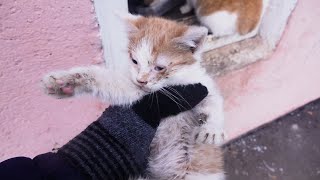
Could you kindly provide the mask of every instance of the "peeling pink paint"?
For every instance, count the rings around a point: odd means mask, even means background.
[[[91,1],[75,0],[70,1],[52,0],[13,0],[0,2],[0,55],[1,59],[0,68],[0,161],[9,157],[22,155],[30,156],[49,151],[53,148],[61,145],[70,139],[98,116],[104,108],[98,103],[88,99],[74,100],[58,100],[45,96],[42,92],[40,86],[40,80],[43,74],[52,70],[69,68],[78,65],[94,64],[102,62],[101,49],[99,34]]]
[[[98,117],[103,110],[105,106],[91,99],[84,98],[71,100],[56,100],[43,94],[39,86],[39,79],[47,72],[57,69],[63,69],[79,65],[95,64],[101,62],[101,47],[96,23],[91,1],[75,0],[69,1],[47,0],[13,0],[0,2],[0,55],[1,59],[0,82],[0,161],[13,156],[30,156],[49,151],[54,147],[58,147],[64,144]],[[285,34],[277,50],[269,60],[261,61],[242,69],[217,78],[226,100],[226,116],[229,138],[233,138],[251,129],[278,117],[283,114],[320,96],[320,85],[319,81],[320,73],[320,26],[316,21],[320,15],[318,9],[320,2],[315,0],[300,1],[291,19]]]

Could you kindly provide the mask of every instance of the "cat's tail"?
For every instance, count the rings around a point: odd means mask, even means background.
[[[202,144],[198,145],[195,145],[194,147],[190,153],[190,162],[187,174],[185,178],[185,180],[223,180],[226,178],[225,177],[223,169],[223,154],[220,148],[214,145],[206,144]]]

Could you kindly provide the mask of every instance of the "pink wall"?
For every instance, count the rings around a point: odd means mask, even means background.
[[[256,127],[274,119],[292,110],[320,97],[320,85],[319,81],[320,75],[320,24],[314,21],[320,17],[320,1],[316,0],[311,0],[305,1],[301,0],[293,13],[283,37],[275,53],[267,60],[261,61],[242,69],[228,74],[218,79],[226,102],[225,109],[227,123],[226,125],[229,138],[233,138]]]
[[[95,64],[101,62],[101,47],[91,1],[75,0],[71,1],[45,0],[16,0],[0,2],[0,55],[1,59],[0,88],[0,161],[10,157],[19,155],[32,156],[62,145],[93,121],[104,109],[103,105],[87,98],[71,100],[58,100],[45,96],[39,87],[39,80],[44,73],[56,69],[68,68],[76,65]],[[320,2],[316,0],[300,1],[294,13],[284,36],[277,50],[269,60],[259,62],[244,69],[230,73],[218,79],[220,85],[226,100],[226,107],[227,129],[230,139],[234,137],[283,114],[299,106],[320,96],[320,83],[318,83],[320,75],[320,50],[320,25],[315,21],[320,15],[319,8]]]
[[[44,73],[57,69],[68,68],[77,65],[93,64],[101,62],[101,48],[92,2],[88,0],[69,0],[65,1],[57,0],[9,0],[0,2],[0,55],[1,59],[0,68],[0,161],[6,158],[19,155],[32,156],[38,153],[49,151],[54,147],[59,146],[75,135],[99,115],[102,110],[101,105],[88,99],[74,100],[56,100],[46,96],[41,92],[39,81]]]

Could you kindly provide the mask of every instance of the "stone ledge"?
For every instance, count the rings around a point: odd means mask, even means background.
[[[222,75],[230,71],[236,70],[244,67],[250,64],[255,62],[266,58],[272,51],[267,44],[263,42],[262,38],[259,35],[254,38],[248,39],[240,42],[228,45],[224,47],[212,50],[205,53],[204,52],[202,65],[204,66],[211,75],[216,76]]]

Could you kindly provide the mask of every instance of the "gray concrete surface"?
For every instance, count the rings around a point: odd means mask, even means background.
[[[225,168],[227,176],[227,180],[320,180],[320,100],[317,100],[288,114],[245,135],[231,142],[224,147],[225,163]]]

